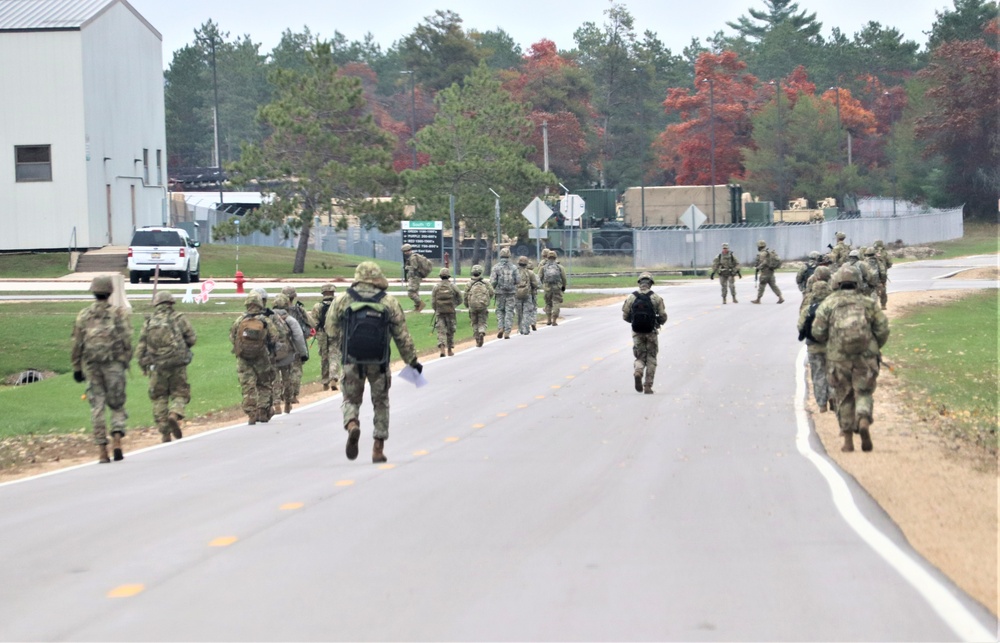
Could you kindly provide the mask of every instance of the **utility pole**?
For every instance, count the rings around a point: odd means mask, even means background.
[[[896,157],[896,151],[893,150],[891,165],[891,178],[893,198],[893,211],[892,216],[896,218],[897,212],[897,186]],[[887,126],[887,132],[891,141],[892,137],[893,105],[892,95],[887,90],[884,94],[888,100],[889,106],[889,112]]]
[[[415,75],[413,70],[405,70],[398,73],[409,75],[410,79],[411,99],[411,136],[412,158],[412,169],[417,170],[417,154],[415,138],[416,125],[415,96]]]
[[[707,82],[709,86],[710,120],[710,165],[712,208],[712,223],[716,224],[716,195],[715,191],[716,181],[716,168],[715,164],[716,150],[714,115],[714,79],[710,78],[706,78],[701,82]]]

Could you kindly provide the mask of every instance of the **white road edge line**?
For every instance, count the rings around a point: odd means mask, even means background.
[[[806,349],[803,345],[798,354],[795,372],[796,381],[795,408],[797,426],[796,445],[799,452],[815,466],[828,483],[835,506],[849,526],[879,555],[903,577],[925,600],[958,637],[965,641],[996,641],[997,637],[991,634],[950,591],[864,517],[855,503],[849,488],[839,469],[812,448],[809,442],[811,430],[805,406],[807,392],[805,378]]]

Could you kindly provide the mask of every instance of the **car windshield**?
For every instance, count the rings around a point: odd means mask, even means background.
[[[131,245],[136,246],[175,247],[180,247],[185,245],[184,241],[178,233],[174,231],[154,231],[147,230],[143,231],[138,231],[134,234]]]

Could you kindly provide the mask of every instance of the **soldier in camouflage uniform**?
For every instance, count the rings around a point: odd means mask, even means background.
[[[96,301],[78,314],[73,326],[71,359],[75,382],[89,382],[86,392],[91,411],[94,436],[101,464],[111,462],[108,455],[105,410],[110,408],[114,459],[118,461],[122,460],[121,440],[125,433],[128,417],[125,410],[126,394],[126,371],[132,358],[132,327],[128,312],[122,308],[112,306],[109,301],[114,288],[111,276],[103,275],[93,278],[90,288]]]
[[[285,285],[280,292],[288,298],[289,305],[287,309],[288,315],[297,322],[306,341],[311,337],[314,331],[315,323],[309,320],[309,315],[302,303],[297,297],[297,293],[294,287]],[[290,374],[292,381],[293,398],[291,403],[295,404],[299,402],[299,396],[303,374],[303,363],[308,360],[308,344],[306,344],[305,359],[296,360],[292,365]]]
[[[739,263],[735,256],[730,252],[728,243],[722,243],[722,252],[713,260],[710,278],[714,280],[716,274],[719,274],[723,304],[727,304],[727,291],[731,292],[732,297],[734,304],[738,303],[735,287],[735,281],[736,277],[743,278],[739,269]]]
[[[440,282],[434,286],[431,296],[433,310],[435,314],[434,324],[438,339],[438,346],[441,357],[447,356],[453,356],[454,338],[456,330],[456,308],[462,301],[461,293],[451,280],[451,274],[449,268],[442,268],[439,272]]]
[[[538,278],[529,266],[529,259],[525,256],[520,256],[518,260],[518,287],[515,293],[515,312],[519,334],[528,336],[534,324],[532,309],[538,310],[535,301],[539,287]]]
[[[371,386],[370,396],[374,409],[374,438],[372,460],[376,463],[388,461],[384,451],[384,442],[389,436],[389,391],[391,384],[391,372],[388,365],[349,364],[344,361],[342,385],[343,393],[342,410],[344,427],[348,434],[346,453],[348,459],[353,460],[357,458],[360,435],[359,413],[366,380]],[[380,302],[388,314],[388,332],[396,346],[401,359],[419,372],[424,368],[418,361],[412,338],[407,328],[403,311],[395,297],[384,293],[389,284],[376,263],[365,261],[357,266],[351,289],[335,301],[327,317],[326,331],[332,341],[339,346],[343,338],[342,320],[350,306],[357,301],[352,291],[359,297],[370,299],[385,294]]]
[[[770,265],[768,261],[769,257],[769,252],[763,239],[758,242],[758,253],[755,262],[755,268],[758,272],[758,287],[757,298],[750,302],[754,304],[760,304],[766,286],[770,286],[772,290],[778,297],[778,304],[785,303],[782,294],[775,281],[774,270]]]
[[[290,310],[292,306],[287,296],[283,293],[276,296],[273,304],[275,315],[288,329],[293,350],[293,355],[283,363],[276,361],[275,365],[280,377],[276,378],[275,395],[276,404],[284,403],[283,409],[286,414],[291,412],[301,381],[301,366],[309,357],[305,337],[299,324],[296,319],[292,317]]]
[[[861,276],[861,280],[858,285],[858,289],[862,294],[873,297],[878,283],[878,274],[872,272],[867,264],[861,261],[861,249],[855,249],[850,251],[848,258],[847,264],[856,268],[859,272]]]
[[[817,251],[811,251],[808,259],[796,274],[796,283],[804,298],[807,293],[806,283],[818,266],[822,255]]]
[[[196,343],[196,334],[190,323],[184,315],[174,310],[174,298],[169,291],[159,291],[154,299],[155,312],[143,324],[136,351],[137,360],[144,374],[150,376],[148,393],[151,400],[154,419],[161,434],[161,442],[170,442],[172,437],[178,439],[183,437],[180,422],[184,417],[185,405],[190,402],[191,395],[187,375],[187,366],[191,358],[190,348]]]
[[[807,281],[806,294],[800,306],[800,310],[804,307],[806,307],[810,297],[810,295],[818,282],[827,282],[828,286],[833,273],[829,266],[824,266],[822,265],[817,267],[816,271],[813,274]]]
[[[491,274],[491,284],[495,291],[496,311],[498,326],[498,338],[509,339],[514,320],[516,301],[515,295],[519,276],[517,267],[510,263],[510,248],[502,248],[500,252],[500,258],[493,268]]]
[[[469,311],[470,320],[477,346],[482,348],[488,327],[489,302],[494,298],[494,291],[492,285],[488,282],[483,280],[483,266],[474,264],[471,271],[471,279],[464,294],[463,303]]]
[[[826,342],[828,379],[836,404],[838,421],[844,441],[841,451],[854,451],[853,433],[860,433],[863,451],[872,451],[872,443],[869,430],[873,420],[873,397],[880,368],[881,350],[889,336],[888,320],[875,301],[858,292],[861,277],[857,268],[844,265],[835,275],[833,281],[834,292],[818,307],[812,327],[812,335],[817,342]]]
[[[566,270],[557,262],[557,252],[551,249],[547,251],[546,259],[538,268],[537,275],[544,293],[544,311],[547,317],[547,325],[557,326],[560,313],[560,307],[567,284]]]
[[[892,258],[890,254],[886,249],[882,240],[876,240],[873,245],[876,251],[876,258],[880,265],[880,284],[877,290],[880,303],[882,310],[886,310],[887,302],[887,291],[888,271],[892,266]]]
[[[846,234],[842,232],[836,232],[836,244],[830,253],[833,261],[833,268],[836,269],[847,262],[851,247],[845,243]]]
[[[425,306],[424,302],[420,299],[419,291],[422,280],[418,267],[418,261],[415,253],[412,252],[412,246],[404,243],[401,247],[403,254],[405,270],[405,275],[407,282],[407,295],[414,303],[416,313],[421,312]]]
[[[815,314],[812,304],[820,304],[831,293],[828,281],[818,281],[811,290],[804,298],[798,321],[799,341],[806,340],[807,350],[814,395],[815,400],[821,413],[825,413],[829,409],[833,410],[833,404],[829,394],[829,386],[827,377],[826,348],[825,343],[816,341],[811,334],[811,327],[810,310]]]
[[[258,293],[252,292],[246,296],[245,303],[246,312],[234,321],[230,333],[230,340],[233,346],[233,352],[237,358],[237,371],[242,393],[242,408],[248,417],[248,424],[252,425],[258,422],[268,422],[273,415],[274,403],[273,389],[276,377],[271,350],[280,338],[273,321],[264,313],[264,305]],[[262,354],[252,358],[240,357],[237,334],[242,320],[256,318],[262,321],[264,328],[266,347]]]
[[[335,299],[336,287],[332,282],[321,285],[322,300],[313,306],[310,320],[316,331],[315,337],[321,360],[321,377],[324,392],[331,389],[337,390],[339,386],[341,357],[339,344],[335,344],[330,341],[325,329],[325,322]]]
[[[648,272],[644,272],[638,277],[639,290],[631,294],[624,303],[622,311],[623,319],[633,325],[634,383],[636,391],[648,394],[654,394],[652,387],[657,365],[659,327],[667,322],[667,315],[663,299],[651,289],[654,282],[653,278]],[[636,321],[634,311],[638,294],[646,295],[650,298],[655,319],[650,332],[638,332],[635,328]]]

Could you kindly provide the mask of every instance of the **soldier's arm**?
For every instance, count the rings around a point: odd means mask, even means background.
[[[462,293],[461,300],[463,304],[468,308],[469,302],[468,303],[469,292],[471,289],[473,281],[466,286],[464,293]]]
[[[414,344],[406,324],[404,314],[398,302],[393,298],[390,295],[386,304],[389,315],[389,326],[391,334],[398,350],[401,358],[406,364],[412,365],[417,361],[417,357]]]
[[[132,339],[134,330],[131,321],[131,315],[122,308],[116,308],[115,313],[118,317],[122,332],[122,339],[125,353],[123,357],[124,363],[128,364],[131,360],[133,356],[133,350]]]
[[[230,341],[233,347],[234,352],[235,351],[236,335],[239,324],[243,317],[241,316],[236,319],[232,325],[230,331]]]
[[[830,299],[826,299],[818,308],[812,326],[811,333],[814,339],[822,344],[828,340],[829,317],[831,308],[827,305]]]
[[[489,296],[492,299],[495,295],[495,291],[492,284],[488,283],[489,282],[484,282],[488,290]]]
[[[348,295],[344,294],[340,294],[334,300],[328,309],[324,327],[324,331],[332,344],[339,345],[341,338],[340,318],[343,314],[346,308]]]
[[[873,326],[873,332],[880,349],[885,345],[890,333],[889,323],[887,318],[883,311],[878,306],[873,303],[871,307],[874,319]]]
[[[183,337],[185,342],[188,347],[194,346],[197,340],[197,334],[190,322],[185,316],[180,315],[179,320],[181,324]]]
[[[454,284],[450,284],[451,289],[453,294],[453,300],[456,302],[456,306],[461,304],[463,302],[462,293],[458,287]]]
[[[665,309],[665,303],[663,299],[659,295],[655,295],[655,300],[657,323],[661,325],[665,324],[668,318],[667,313]]]
[[[565,268],[559,265],[560,273],[561,289],[565,290],[567,283],[567,276]]]
[[[631,322],[632,312],[632,306],[634,299],[634,295],[629,295],[623,304],[622,313],[623,320],[627,322]]]

